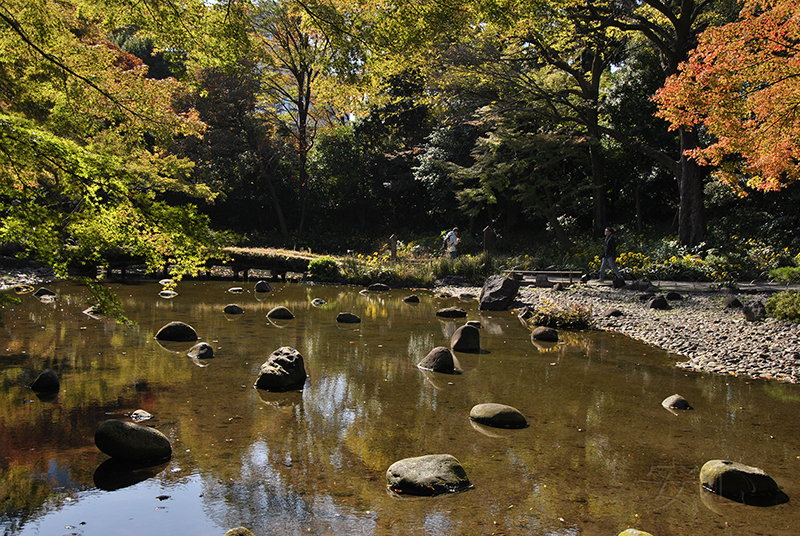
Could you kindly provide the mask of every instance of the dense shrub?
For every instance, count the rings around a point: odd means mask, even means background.
[[[333,258],[329,256],[323,256],[310,261],[308,271],[309,269],[309,276],[313,281],[334,282],[341,280],[341,275],[337,261]]]
[[[800,292],[796,291],[783,291],[775,294],[769,298],[766,305],[767,313],[770,316],[777,319],[792,322],[800,322]]]
[[[590,308],[575,304],[566,306],[562,306],[550,300],[543,299],[540,305],[536,306],[531,317],[529,319],[529,323],[538,326],[544,326],[553,328],[574,329],[586,329],[592,327],[592,313]]]

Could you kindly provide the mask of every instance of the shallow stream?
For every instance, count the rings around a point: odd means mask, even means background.
[[[3,308],[0,347],[0,527],[6,535],[221,535],[231,527],[246,526],[255,534],[442,535],[613,535],[631,526],[657,535],[800,535],[800,387],[789,384],[687,373],[673,366],[677,357],[621,335],[600,332],[562,333],[560,344],[537,344],[512,312],[480,313],[477,302],[435,298],[431,291],[394,290],[360,295],[360,288],[278,283],[271,294],[255,295],[251,281],[240,295],[226,291],[240,282],[180,282],[175,299],[161,299],[156,281],[113,285],[135,327],[86,316],[88,289],[67,282],[48,286],[58,294],[51,304],[24,294],[21,304]],[[107,418],[127,419],[138,408],[155,415],[149,422],[172,439],[173,459],[158,467],[130,472],[113,466],[94,444],[94,430]],[[386,469],[397,460],[426,454],[451,454],[461,461],[474,488],[462,493],[424,498],[395,496],[386,490]],[[767,507],[745,506],[699,490],[699,468],[709,459],[730,459],[765,469],[789,497],[788,503]],[[464,322],[438,319],[436,310],[457,305],[481,323],[481,354],[456,353],[464,373],[450,376],[422,371],[414,366],[435,346],[448,346],[451,333]],[[302,392],[275,394],[252,389],[261,363],[280,346],[294,346],[304,356],[308,379]],[[213,360],[194,361],[185,355],[192,344],[160,344],[153,339],[158,329],[173,319],[189,323],[216,351]],[[473,405],[490,402],[512,405],[523,413],[531,426],[520,430],[490,429],[473,424],[468,417]],[[57,371],[62,387],[55,400],[40,400],[27,386],[45,367]],[[696,409],[675,415],[661,407],[661,400],[675,393],[683,395]],[[272,323],[265,314],[278,304],[290,308],[296,319]],[[361,316],[362,324],[340,325],[334,320],[341,310]],[[221,312],[229,302],[243,306],[246,314],[230,317]],[[420,304],[403,303],[402,298],[416,292]],[[313,307],[313,298],[325,299],[327,306]]]

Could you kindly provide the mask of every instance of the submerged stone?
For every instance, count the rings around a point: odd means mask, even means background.
[[[520,411],[511,406],[494,403],[486,403],[474,406],[470,412],[470,419],[480,424],[500,428],[523,428],[528,426],[527,421]]]

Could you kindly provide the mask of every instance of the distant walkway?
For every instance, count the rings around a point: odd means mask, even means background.
[[[742,281],[736,282],[736,286],[732,289],[732,293],[754,294],[763,293],[772,293],[787,290],[791,290],[800,291],[800,284],[796,283],[787,284],[767,281],[753,280],[755,281]],[[667,291],[690,292],[719,292],[724,289],[715,283],[709,282],[701,282],[662,280],[649,280],[652,284],[660,289]],[[596,280],[590,280],[588,286],[603,286],[612,287],[611,281],[600,282]]]

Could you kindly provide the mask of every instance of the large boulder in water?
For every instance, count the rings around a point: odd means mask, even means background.
[[[346,312],[340,312],[337,316],[336,321],[339,323],[352,324],[357,323],[361,323],[362,321],[358,316],[352,313]]]
[[[468,324],[458,328],[451,337],[451,346],[453,350],[464,352],[480,352],[480,330],[476,327]]]
[[[244,312],[243,308],[237,304],[227,304],[223,310],[224,314],[234,315],[243,314]]]
[[[265,363],[261,365],[259,375],[254,385],[255,388],[264,390],[281,392],[291,390],[302,389],[307,377],[302,356],[296,349],[289,347],[281,347],[272,353]]]
[[[167,324],[158,331],[155,337],[157,340],[164,341],[186,342],[195,341],[199,338],[195,330],[189,325],[185,323],[176,321]]]
[[[474,406],[470,412],[470,419],[475,422],[481,424],[498,428],[523,428],[528,426],[527,421],[520,411],[511,406],[494,403],[487,403]]]
[[[733,500],[745,502],[750,498],[755,498],[776,496],[779,492],[777,484],[773,479],[762,470],[758,468],[727,460],[710,460],[703,465],[700,472],[700,482],[704,489]]]
[[[57,393],[60,388],[60,382],[58,376],[53,370],[48,368],[41,372],[34,382],[29,386],[33,391],[43,393]]]
[[[268,282],[261,280],[256,283],[254,287],[254,291],[257,293],[263,293],[272,292],[272,287],[270,286]]]
[[[277,306],[272,309],[268,312],[266,316],[271,319],[282,320],[290,320],[295,318],[293,314],[289,309],[284,306]]]
[[[431,496],[446,493],[463,491],[472,487],[464,469],[454,456],[447,454],[437,454],[403,459],[391,465],[387,471],[387,485],[390,490],[397,493],[424,496]]]
[[[485,310],[496,311],[505,310],[509,307],[516,297],[520,287],[520,282],[504,276],[496,275],[489,277],[484,284],[480,296],[480,309]]]
[[[95,443],[99,450],[115,459],[133,462],[157,462],[171,459],[172,449],[169,439],[161,432],[151,427],[119,420],[111,419],[103,422],[95,432]]]
[[[448,374],[455,374],[460,373],[460,367],[457,360],[448,348],[441,346],[431,350],[423,360],[418,363],[417,367],[424,370]]]

